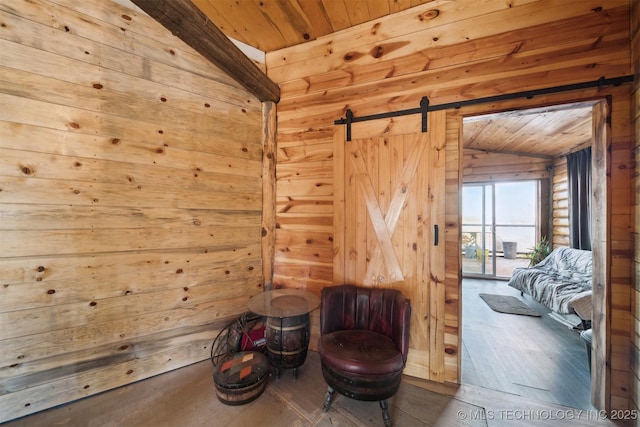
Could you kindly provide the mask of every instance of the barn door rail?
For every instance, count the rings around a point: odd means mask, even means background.
[[[608,86],[618,86],[625,83],[633,82],[635,76],[631,75],[621,77],[609,78],[601,77],[597,80],[572,84],[519,92],[472,99],[436,105],[430,105],[429,100],[426,96],[421,98],[420,107],[375,114],[358,117],[355,117],[351,109],[347,109],[346,114],[346,118],[342,118],[334,121],[334,125],[347,125],[346,133],[347,141],[351,141],[351,127],[352,123],[416,114],[422,114],[422,132],[427,132],[427,113],[430,111],[436,111],[450,109],[458,109],[465,106],[509,100],[520,98],[525,98],[530,99],[537,96],[596,87],[601,88]]]

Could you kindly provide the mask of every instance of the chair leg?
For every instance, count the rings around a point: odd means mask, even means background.
[[[328,388],[323,407],[323,412],[328,412],[329,409],[333,400],[334,393],[334,389],[330,386]]]
[[[382,410],[382,414],[384,422],[385,427],[391,427],[392,425],[391,417],[389,411],[387,398],[379,402]]]

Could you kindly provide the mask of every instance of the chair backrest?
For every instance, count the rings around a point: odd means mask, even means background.
[[[405,363],[408,351],[411,310],[410,300],[403,295],[400,291],[395,289],[373,288],[345,284],[323,288],[321,295],[320,320],[320,326],[321,334],[330,333],[334,331],[356,329],[369,330],[383,334],[391,338],[402,355]]]

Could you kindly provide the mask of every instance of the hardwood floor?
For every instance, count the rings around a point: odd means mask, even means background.
[[[462,382],[545,402],[549,402],[587,410],[594,410],[590,402],[590,376],[586,349],[578,331],[570,329],[549,317],[549,310],[513,288],[508,287],[506,281],[493,280],[463,279],[463,322],[462,341],[463,345]],[[540,317],[523,316],[495,312],[477,295],[481,292],[516,296],[543,315]]]
[[[326,388],[321,372],[319,355],[310,351],[306,361],[300,369],[297,380],[288,372],[283,372],[279,379],[270,376],[265,392],[254,401],[240,406],[223,405],[216,397],[212,375],[215,369],[208,360],[158,376],[6,423],[3,427],[61,426],[104,427],[183,427],[202,426],[225,427],[328,427],[333,426],[358,427],[383,426],[382,417],[378,402],[361,402],[337,395],[328,413],[323,413],[322,409]],[[395,427],[434,426],[452,427],[459,426],[517,427],[524,426],[616,426],[611,422],[601,418],[596,411],[583,411],[466,384],[459,386],[438,386],[439,393],[423,389],[424,381],[404,376],[399,392],[389,402]]]

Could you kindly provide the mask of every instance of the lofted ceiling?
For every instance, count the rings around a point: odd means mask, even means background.
[[[550,157],[556,157],[585,148],[591,144],[592,132],[592,103],[574,103],[547,107],[513,111],[465,118],[463,129],[463,147],[468,148],[494,152],[503,152]]]
[[[430,2],[430,0],[214,0],[190,0],[223,33],[228,37],[242,42],[265,53],[308,42],[341,30]],[[463,142],[464,147],[488,151],[555,157],[583,148],[589,144],[591,139],[591,104],[571,104],[559,106],[516,111],[466,118],[464,123]]]
[[[225,35],[265,52],[269,52],[311,41],[326,35],[431,1],[430,0],[262,0],[191,0]]]

